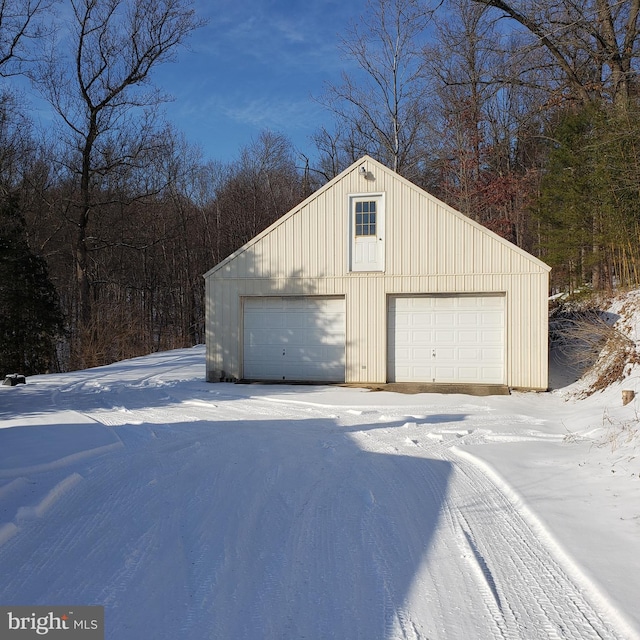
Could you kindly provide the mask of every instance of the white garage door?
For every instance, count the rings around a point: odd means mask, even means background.
[[[427,382],[505,384],[505,298],[501,295],[462,295],[458,294],[391,298],[389,302],[388,337],[388,380],[399,382]]]
[[[243,377],[248,380],[345,382],[345,304],[343,298],[299,297],[262,297],[244,299]]]

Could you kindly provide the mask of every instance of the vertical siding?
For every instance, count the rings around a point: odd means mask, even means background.
[[[386,381],[386,372],[384,364],[386,360],[386,300],[384,288],[384,278],[373,276],[349,278],[345,283],[347,294],[347,382],[365,382]]]
[[[241,356],[242,297],[248,295],[344,295],[346,302],[346,382],[386,382],[387,299],[390,294],[464,293],[504,293],[506,297],[506,363],[507,385],[518,388],[546,389],[548,364],[546,299],[548,282],[538,274],[522,274],[518,276],[426,277],[411,278],[378,276],[367,274],[362,276],[318,279],[288,278],[269,280],[253,278],[235,281],[208,282],[207,323],[207,367],[213,377],[224,371],[226,376],[241,378]]]
[[[500,292],[506,295],[506,365],[508,386],[527,388],[547,388],[547,303],[548,271],[543,265],[376,163],[368,159],[364,162],[374,179],[368,181],[358,174],[358,162],[338,180],[309,199],[207,276],[207,377],[213,379],[223,370],[227,376],[241,377],[242,296],[251,295],[344,295],[346,302],[346,381],[357,382],[386,382],[387,296],[393,294]],[[357,193],[385,193],[385,247],[386,261],[384,273],[348,273],[348,196]]]

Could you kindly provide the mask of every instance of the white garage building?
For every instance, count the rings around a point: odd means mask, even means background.
[[[547,389],[548,377],[548,265],[459,213],[366,155],[206,274],[207,380],[301,381],[365,383],[404,382],[491,384],[528,389]]]

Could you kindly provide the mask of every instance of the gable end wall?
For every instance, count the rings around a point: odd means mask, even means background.
[[[506,384],[514,388],[547,389],[547,301],[549,268],[540,261],[456,212],[368,157],[345,172],[206,275],[207,316],[207,375],[209,380],[242,377],[242,303],[245,296],[294,295],[339,295],[345,297],[347,322],[346,382],[377,383],[386,382],[387,305],[389,296],[396,294],[461,293],[504,293],[506,298]],[[353,193],[386,193],[386,261],[384,273],[349,273],[348,199]],[[363,163],[373,180],[363,178],[357,170]]]

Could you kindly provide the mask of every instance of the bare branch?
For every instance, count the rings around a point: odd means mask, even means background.
[[[570,87],[584,104],[609,100],[618,105],[624,105],[628,102],[634,77],[637,73],[640,0],[590,0],[586,2],[577,2],[570,0],[536,2],[500,0],[469,0],[474,3],[499,10],[503,16],[522,26],[538,46],[545,49],[561,70]]]
[[[171,60],[190,34],[205,23],[196,17],[189,0],[70,0],[73,19],[68,38],[54,40],[48,60],[33,74],[36,84],[59,115],[70,134],[69,143],[74,160],[78,186],[75,256],[82,324],[90,326],[91,312],[87,229],[91,217],[101,206],[99,193],[102,182],[150,161],[157,138],[154,116],[156,107],[164,99],[158,91],[143,91],[152,70],[159,64]],[[71,44],[67,55],[59,50],[60,43]]]
[[[54,0],[5,0],[0,3],[0,76],[9,76],[24,72],[24,63],[29,61],[29,42],[43,37],[48,31],[43,20],[54,4]]]

